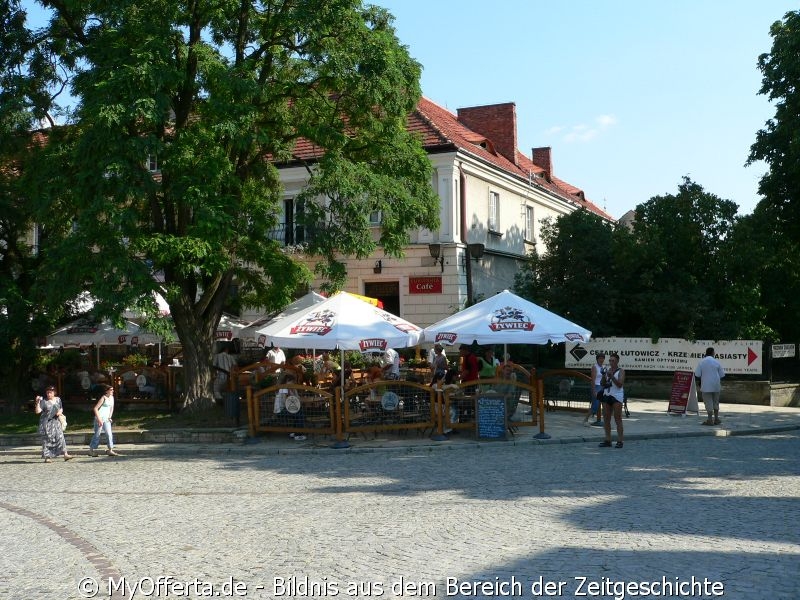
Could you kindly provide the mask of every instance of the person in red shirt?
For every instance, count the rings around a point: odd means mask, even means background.
[[[461,383],[470,382],[479,379],[479,367],[477,358],[470,345],[462,344],[459,348],[461,359]]]

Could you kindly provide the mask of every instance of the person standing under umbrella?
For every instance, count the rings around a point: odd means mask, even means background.
[[[37,396],[34,405],[35,414],[40,415],[39,433],[42,437],[42,456],[47,464],[54,458],[63,456],[66,462],[74,457],[68,453],[62,425],[59,419],[63,414],[63,408],[61,398],[55,395],[55,390],[54,386],[48,386],[45,391],[46,397]]]

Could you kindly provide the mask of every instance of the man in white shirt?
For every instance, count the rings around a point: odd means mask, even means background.
[[[392,348],[388,348],[384,353],[383,362],[383,373],[384,379],[391,380],[396,380],[400,379],[400,358],[398,353]]]
[[[704,425],[717,425],[721,423],[719,416],[719,403],[721,388],[721,379],[725,377],[725,373],[721,364],[715,357],[714,348],[709,347],[706,351],[706,356],[699,363],[695,370],[695,377],[705,405],[707,413],[707,420],[702,423]]]
[[[216,400],[221,400],[223,397],[223,392],[232,370],[237,364],[236,358],[230,354],[230,346],[225,342],[219,353],[214,358],[213,365],[217,373],[214,384],[214,391]]]
[[[285,364],[286,358],[284,353],[281,348],[277,346],[273,346],[266,354],[266,358],[267,362],[279,365]]]

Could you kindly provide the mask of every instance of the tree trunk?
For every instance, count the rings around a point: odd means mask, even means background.
[[[184,394],[182,404],[182,409],[190,412],[200,412],[210,410],[214,405],[213,382],[214,384],[213,360],[214,334],[204,335],[199,331],[195,330],[186,335],[180,336],[183,349],[184,375]]]

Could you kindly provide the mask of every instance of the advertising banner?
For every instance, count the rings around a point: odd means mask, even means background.
[[[722,341],[700,340],[691,341],[677,338],[662,338],[655,342],[648,338],[597,338],[585,343],[565,343],[565,368],[589,370],[596,360],[596,354],[602,351],[608,356],[612,351],[620,355],[620,366],[629,371],[643,370],[652,371],[693,371],[708,347],[714,347],[717,359],[721,362],[727,374],[762,374],[762,352],[763,342],[754,340],[734,340]]]
[[[795,356],[795,344],[773,344],[771,347],[772,358],[790,358]]]

